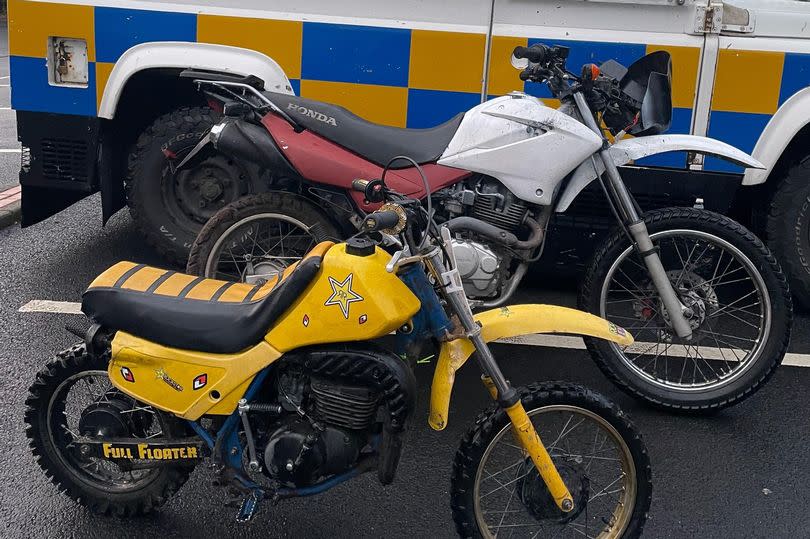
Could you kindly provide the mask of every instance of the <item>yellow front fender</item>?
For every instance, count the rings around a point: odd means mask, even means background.
[[[503,338],[542,333],[561,333],[591,336],[615,342],[623,346],[627,346],[633,343],[633,337],[623,328],[594,315],[570,308],[548,305],[527,304],[499,308],[476,314],[475,319],[482,325],[482,336],[487,343]],[[474,351],[473,344],[467,339],[459,339],[443,343],[435,371],[432,385],[429,424],[435,430],[443,430],[447,423],[450,399],[456,371],[461,368]]]

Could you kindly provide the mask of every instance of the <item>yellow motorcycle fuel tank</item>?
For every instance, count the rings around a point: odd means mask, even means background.
[[[384,336],[397,329],[410,320],[420,310],[420,301],[396,275],[386,271],[386,265],[392,257],[381,249],[369,246],[363,249],[348,247],[345,242],[334,246],[325,253],[319,273],[303,295],[299,297],[266,335],[265,340],[274,348],[282,352],[310,345],[369,340]]]

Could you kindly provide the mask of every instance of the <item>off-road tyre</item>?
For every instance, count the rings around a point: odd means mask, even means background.
[[[258,214],[269,213],[285,215],[313,228],[312,232],[317,236],[317,241],[340,241],[344,237],[329,217],[313,203],[300,195],[282,191],[271,191],[241,198],[218,211],[204,226],[191,246],[186,272],[191,275],[204,276],[207,262],[217,241],[229,228],[243,219]]]
[[[705,210],[678,207],[662,209],[648,212],[642,216],[650,234],[666,230],[687,229],[707,232],[727,241],[741,251],[759,269],[771,302],[772,318],[768,341],[753,366],[729,385],[704,392],[686,393],[663,389],[648,382],[629,368],[615,353],[614,348],[605,340],[588,337],[584,339],[591,356],[597,365],[610,380],[627,393],[656,407],[672,411],[693,414],[710,413],[736,404],[751,396],[768,381],[782,361],[790,341],[792,322],[792,301],[787,281],[776,259],[762,241],[738,222],[719,214]],[[587,268],[580,290],[578,308],[600,316],[600,292],[610,267],[621,253],[631,244],[622,230],[615,228],[594,255]]]
[[[177,208],[169,208],[164,197],[164,181],[171,177],[167,168],[171,159],[177,162],[194,147],[202,136],[218,121],[219,115],[207,106],[199,107],[183,107],[159,117],[141,134],[129,152],[125,182],[125,194],[131,216],[146,242],[170,263],[180,268],[186,264],[190,248],[197,234],[207,219],[200,216],[193,217],[180,211],[180,202]],[[241,164],[223,156],[216,156],[219,165],[226,168],[238,185],[234,185],[228,195],[232,201],[241,196],[261,189],[261,182],[256,168],[249,164]],[[235,197],[232,192],[239,192]]]
[[[630,521],[622,537],[630,539],[640,537],[647,519],[652,497],[652,474],[647,450],[639,432],[624,412],[601,395],[582,386],[564,382],[544,382],[517,389],[527,414],[535,409],[547,406],[564,404],[579,407],[595,413],[612,425],[627,444],[636,472],[637,495]],[[508,416],[499,406],[493,405],[477,417],[473,426],[464,434],[454,460],[451,479],[451,510],[458,534],[462,537],[482,537],[475,514],[474,484],[479,466],[487,447],[501,430],[510,423]]]
[[[27,397],[24,418],[29,445],[35,459],[51,482],[60,490],[95,514],[108,516],[127,517],[147,514],[161,506],[185,483],[193,468],[191,464],[162,466],[152,481],[135,490],[122,493],[102,491],[88,484],[62,463],[56,453],[57,449],[48,434],[48,407],[52,396],[62,382],[71,376],[89,370],[106,370],[109,360],[109,352],[102,357],[93,357],[87,353],[85,344],[81,343],[59,353],[39,371]],[[162,414],[165,423],[170,429],[169,435],[180,435],[182,427],[175,418],[155,409],[155,413]]]
[[[805,310],[810,310],[810,155],[790,166],[778,186],[771,200],[768,210],[766,224],[766,241],[783,267],[788,277],[792,294],[798,304]]]

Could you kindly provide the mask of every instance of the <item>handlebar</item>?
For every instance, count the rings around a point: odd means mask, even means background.
[[[530,47],[516,46],[513,52],[513,57],[520,59],[526,59],[533,63],[541,63],[545,62],[549,55],[550,49],[548,46],[539,43],[533,45]]]
[[[364,221],[364,228],[368,231],[378,231],[395,228],[399,224],[400,220],[400,214],[392,210],[385,210],[381,211],[377,211],[367,215]]]

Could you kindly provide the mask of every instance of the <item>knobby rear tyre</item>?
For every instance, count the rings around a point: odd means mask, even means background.
[[[50,481],[60,490],[95,514],[111,516],[126,517],[147,514],[164,504],[187,480],[193,468],[191,464],[162,466],[147,483],[137,488],[125,491],[105,490],[98,488],[64,464],[64,459],[58,453],[61,449],[55,445],[53,438],[49,433],[49,415],[52,398],[62,383],[71,377],[87,371],[106,371],[109,359],[109,352],[102,357],[92,357],[87,353],[85,345],[81,343],[61,352],[38,372],[27,397],[24,418],[29,445],[36,461]],[[182,427],[175,418],[157,410],[153,412],[160,414],[162,423],[169,427],[168,436],[180,435]]]
[[[327,215],[314,204],[302,196],[282,191],[272,191],[243,197],[219,210],[204,226],[192,244],[186,270],[188,274],[212,278],[216,277],[215,273],[205,272],[215,247],[225,233],[243,220],[263,214],[277,215],[287,217],[308,227],[316,242],[331,240],[338,242],[343,236]]]
[[[219,153],[209,157],[195,167],[175,173],[171,172],[170,163],[178,163],[216,122],[220,116],[206,106],[180,108],[156,119],[139,137],[129,152],[125,192],[130,214],[146,242],[173,265],[181,267],[187,263],[190,248],[197,234],[211,215],[223,206],[248,193],[266,190],[257,167],[251,164],[238,162]]]

